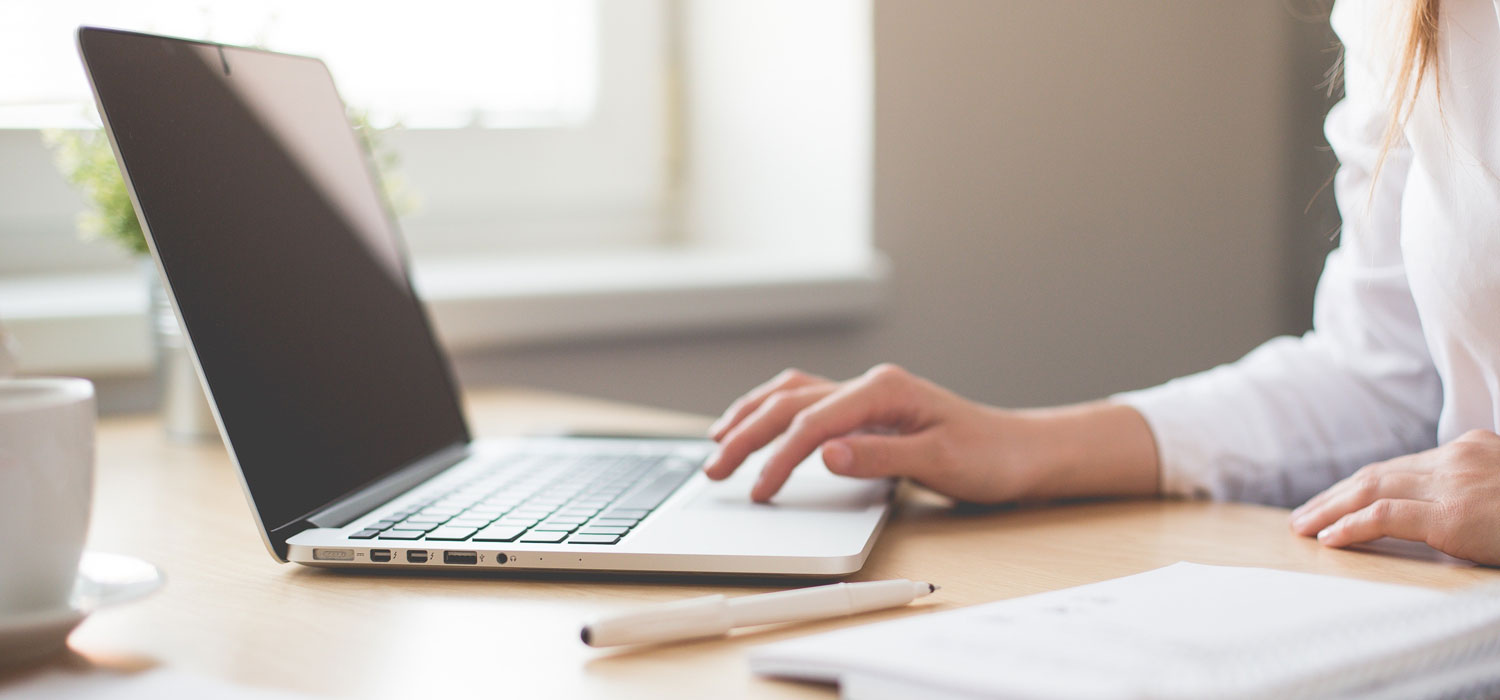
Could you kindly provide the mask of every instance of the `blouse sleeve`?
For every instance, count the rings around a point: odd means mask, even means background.
[[[1371,182],[1386,126],[1385,60],[1373,45],[1372,2],[1340,0],[1331,18],[1344,48],[1345,97],[1328,113],[1325,134],[1340,162],[1333,186],[1343,223],[1340,246],[1328,256],[1314,299],[1314,329],[1303,336],[1274,338],[1238,361],[1148,389],[1117,395],[1113,400],[1133,406],[1145,416],[1157,443],[1164,493],[1294,506],[1367,463],[1432,447],[1442,400],[1441,384],[1428,351],[1403,264],[1400,238],[1401,202],[1412,154],[1403,140],[1391,147],[1377,181]]]

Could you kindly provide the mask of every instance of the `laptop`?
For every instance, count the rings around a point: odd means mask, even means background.
[[[708,440],[543,438],[472,439],[449,364],[411,282],[403,244],[325,64],[315,58],[84,26],[78,35],[81,57],[151,251],[190,343],[196,367],[266,544],[276,560],[326,567],[700,573],[832,578],[861,568],[890,510],[894,482],[847,479],[829,473],[815,456],[801,466],[773,504],[753,504],[747,497],[762,457],[751,458],[729,481],[710,482],[699,469],[713,447]]]

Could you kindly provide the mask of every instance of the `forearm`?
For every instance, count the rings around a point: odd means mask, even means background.
[[[1132,407],[1105,401],[1060,407],[1024,410],[1009,413],[1018,428],[1016,434],[1025,437],[1015,440],[1016,463],[1027,465],[1032,478],[1022,497],[1025,501],[1114,496],[1150,496],[1160,493],[1158,457],[1154,436],[1144,417]]]

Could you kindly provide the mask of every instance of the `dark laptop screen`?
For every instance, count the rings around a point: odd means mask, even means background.
[[[448,368],[409,282],[403,249],[327,70],[318,60],[106,30],[82,29],[79,38],[84,59],[228,436],[264,526],[272,531],[429,453],[469,439]]]

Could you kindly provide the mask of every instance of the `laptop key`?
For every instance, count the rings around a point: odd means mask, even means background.
[[[392,529],[383,532],[379,534],[379,539],[404,540],[414,540],[421,539],[426,533],[422,530],[414,530]]]
[[[594,534],[583,534],[581,533],[573,536],[567,540],[568,543],[579,544],[585,544],[608,545],[617,543],[621,539],[621,535]]]
[[[350,538],[355,539],[370,539],[376,537],[381,533],[381,529],[369,528],[349,535]]]
[[[601,514],[601,517],[608,518],[620,518],[639,519],[644,517],[650,512],[644,509],[622,508],[612,508]]]
[[[477,528],[471,527],[457,527],[445,526],[437,529],[428,534],[427,539],[432,540],[455,541],[461,541],[467,539],[476,533]]]
[[[568,537],[569,533],[565,531],[533,531],[524,535],[520,540],[522,543],[557,543],[561,542]]]
[[[575,515],[567,515],[557,514],[547,518],[545,522],[556,523],[560,523],[581,524],[589,520],[589,516]]]
[[[448,514],[440,515],[423,512],[408,517],[404,522],[424,522],[441,523],[453,517],[453,514]]]
[[[579,534],[616,535],[622,535],[628,532],[630,528],[618,526],[600,526],[590,525],[580,529]]]
[[[533,527],[533,531],[556,531],[571,532],[580,528],[582,523],[562,523],[545,521]]]
[[[632,518],[597,518],[589,522],[589,526],[614,526],[630,528],[635,526],[640,521]]]
[[[690,468],[675,468],[659,474],[643,487],[632,492],[624,497],[616,506],[621,509],[637,509],[650,510],[655,508],[675,491],[685,481],[690,477],[695,470]]]
[[[526,531],[526,527],[508,526],[497,526],[499,525],[485,528],[478,531],[472,539],[476,541],[507,542],[513,541]]]

